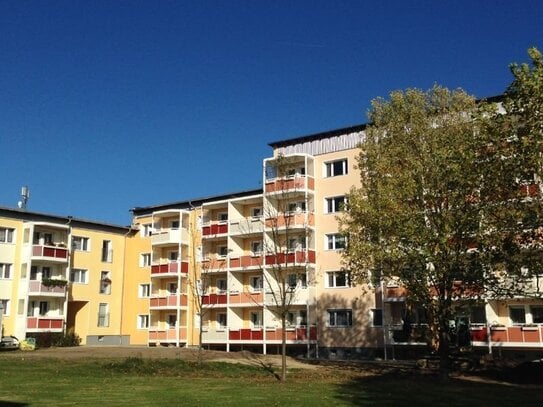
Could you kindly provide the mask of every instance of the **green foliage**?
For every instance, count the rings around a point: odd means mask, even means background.
[[[66,287],[67,283],[67,281],[66,280],[54,279],[43,279],[41,283],[45,286],[48,287]]]
[[[73,332],[68,332],[65,334],[61,333],[47,332],[37,333],[29,334],[28,337],[33,337],[36,341],[36,347],[40,348],[57,347],[66,347],[79,346],[81,342],[81,338],[77,334]]]

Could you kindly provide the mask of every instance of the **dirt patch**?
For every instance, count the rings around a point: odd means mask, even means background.
[[[189,361],[198,361],[198,350],[185,348],[167,347],[127,346],[122,347],[114,346],[77,346],[79,347],[43,348],[32,351],[10,351],[0,352],[0,359],[19,358],[31,359],[36,358],[50,358],[67,360],[101,358],[125,358],[134,357],[150,359],[179,359]],[[201,356],[202,360],[252,364],[262,366],[272,366],[276,367],[281,365],[281,355],[262,355],[245,351],[237,352],[229,352],[202,350]],[[288,357],[287,362],[288,368],[311,369],[317,369],[321,367]]]

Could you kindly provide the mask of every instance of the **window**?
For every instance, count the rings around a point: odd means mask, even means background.
[[[263,287],[263,281],[261,276],[252,276],[250,279],[250,285],[253,292],[261,291]]]
[[[218,221],[222,223],[228,221],[228,213],[226,212],[222,212],[224,213],[218,213]]]
[[[0,279],[10,279],[11,277],[11,266],[13,265],[6,263],[0,263]]]
[[[15,229],[11,228],[8,228],[0,227],[0,243],[13,243],[14,241],[14,235]]]
[[[296,320],[295,313],[293,312],[287,312],[285,316],[285,322],[287,327],[295,326],[296,324]]]
[[[297,286],[298,277],[297,274],[289,274],[287,277],[287,282],[289,289],[294,290]]]
[[[261,328],[262,326],[262,313],[260,312],[252,312],[250,313],[251,323],[251,328]]]
[[[110,272],[108,271],[102,271],[101,273],[99,294],[111,295],[111,285]]]
[[[108,263],[112,262],[112,242],[108,240],[103,240],[102,249],[102,262],[108,262]]]
[[[253,218],[260,218],[262,215],[262,208],[260,207],[255,207],[254,209],[253,207],[251,213]]]
[[[300,236],[293,238],[289,238],[287,244],[288,251],[293,252],[291,251],[302,250],[306,248],[306,241],[304,236]]]
[[[177,283],[168,283],[167,288],[168,293],[171,295],[175,295],[177,292]]]
[[[152,235],[152,224],[142,224],[144,225],[140,225],[140,229],[141,237],[147,237]]]
[[[378,326],[382,326],[383,324],[383,314],[382,309],[372,309],[372,326],[376,327]]]
[[[41,274],[42,281],[45,279],[50,279],[51,277],[51,268],[49,267],[42,267]]]
[[[543,323],[543,306],[530,306],[530,310],[532,317],[532,323],[540,324]]]
[[[40,301],[39,304],[39,315],[41,316],[46,316],[49,309],[49,306],[47,301]]]
[[[178,261],[179,257],[179,252],[177,251],[170,251],[168,254],[168,258],[170,262],[174,262]]]
[[[325,213],[336,213],[344,210],[346,205],[347,201],[345,196],[338,196],[336,197],[326,198],[325,201],[326,205],[325,206]]]
[[[307,211],[306,210],[306,202],[304,201],[301,201],[297,202],[290,202],[288,205],[288,212],[290,213],[294,213],[298,212],[298,213]]]
[[[509,307],[509,314],[512,324],[525,324],[526,322],[526,317],[525,310],[523,306],[518,306],[520,307]]]
[[[108,304],[106,303],[99,303],[97,327],[108,327],[109,325],[109,319]]]
[[[218,289],[218,294],[226,294],[227,288],[227,280],[225,279],[217,279],[216,283],[217,291]]]
[[[149,315],[145,314],[141,315],[138,315],[138,319],[137,326],[138,329],[145,329],[149,328]]]
[[[352,310],[343,309],[341,310],[328,310],[328,326],[333,327],[348,327],[352,326]]]
[[[350,275],[348,271],[334,271],[330,272],[327,272],[326,287],[329,288],[341,288],[350,287]]]
[[[226,328],[227,324],[227,314],[225,313],[218,313],[217,316],[217,325],[219,329],[224,328]]]
[[[145,298],[150,297],[150,284],[140,284],[139,287],[139,297],[141,298]]]
[[[140,267],[147,267],[151,265],[151,254],[149,253],[142,253],[144,254],[140,254]]]
[[[486,324],[486,318],[485,307],[483,306],[475,306],[471,308],[470,313],[470,323],[473,324]]]
[[[258,255],[262,253],[262,248],[263,244],[262,241],[258,240],[259,241],[252,241],[251,244],[251,250],[253,255]]]
[[[345,175],[348,173],[348,164],[347,159],[341,159],[343,160],[338,160],[330,162],[325,163],[325,177],[332,177],[336,176]]]
[[[344,249],[346,246],[346,237],[340,234],[327,234],[326,237],[326,246],[328,250],[337,250]]]
[[[170,314],[168,315],[167,316],[167,324],[170,329],[173,328],[175,328],[177,323],[177,318],[175,314]]]
[[[74,250],[87,251],[91,250],[90,249],[89,242],[89,238],[85,237],[82,237],[74,236],[72,241],[72,245]]]
[[[7,299],[0,299],[0,303],[2,307],[2,309],[1,311],[3,316],[9,316],[10,312],[10,301]]]
[[[224,246],[218,246],[217,248],[217,252],[220,257],[226,257],[228,253],[228,248],[225,244]]]
[[[72,269],[70,272],[70,282],[78,284],[87,284],[88,280],[87,279],[88,274],[88,270],[84,269]]]

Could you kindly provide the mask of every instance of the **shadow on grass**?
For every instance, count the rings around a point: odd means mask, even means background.
[[[272,375],[276,380],[280,381],[281,379],[280,375],[275,372],[273,364],[271,362],[267,362],[259,355],[254,354],[249,352],[245,352],[243,356],[248,363],[254,366],[260,367],[266,372]]]
[[[0,398],[0,406],[5,407],[15,407],[26,406],[30,405],[28,403],[14,402],[2,400]]]
[[[335,399],[353,406],[368,406],[372,405],[387,406],[408,405],[418,406],[454,406],[463,407],[477,405],[507,406],[516,405],[534,406],[543,404],[543,394],[540,386],[536,387],[519,386],[508,383],[490,383],[479,380],[475,381],[469,381],[458,378],[453,378],[445,382],[441,381],[435,373],[414,369],[385,369],[366,372],[360,371],[358,375],[354,375],[349,379],[342,382],[336,387]]]

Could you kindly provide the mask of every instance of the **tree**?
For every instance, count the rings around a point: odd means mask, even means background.
[[[480,251],[474,249],[481,232],[482,207],[478,204],[481,175],[478,162],[484,140],[481,130],[483,118],[476,115],[478,108],[476,100],[461,90],[453,91],[437,86],[426,92],[415,89],[391,92],[389,101],[379,98],[373,101],[369,117],[372,124],[368,126],[358,159],[358,166],[361,172],[361,187],[352,189],[348,197],[348,209],[342,221],[343,230],[349,238],[344,258],[354,277],[361,281],[395,278],[408,290],[408,305],[422,307],[426,313],[430,333],[429,344],[439,354],[442,377],[448,377],[450,348],[449,321],[453,318],[456,298],[473,298],[485,285],[485,269]]]
[[[273,185],[271,193],[266,193],[264,197],[264,212],[266,225],[264,237],[264,243],[265,260],[263,264],[263,275],[266,286],[266,305],[280,319],[281,327],[281,351],[282,359],[280,380],[286,380],[287,360],[287,318],[294,310],[300,284],[307,284],[307,260],[309,239],[308,226],[308,199],[299,185],[307,179],[296,171],[296,166],[302,164],[305,172],[307,164],[304,159],[300,164],[300,157],[277,156],[268,166],[267,170],[273,169]]]
[[[494,270],[502,270],[501,274],[494,274],[501,285],[495,284],[496,289],[493,294],[497,297],[520,295],[524,296],[541,297],[543,269],[543,177],[543,56],[535,47],[528,50],[532,64],[511,64],[510,68],[514,78],[511,84],[505,93],[501,111],[493,113],[488,123],[486,155],[484,162],[487,171],[495,176],[483,178],[481,198],[486,207],[485,220],[487,232],[482,238]]]

